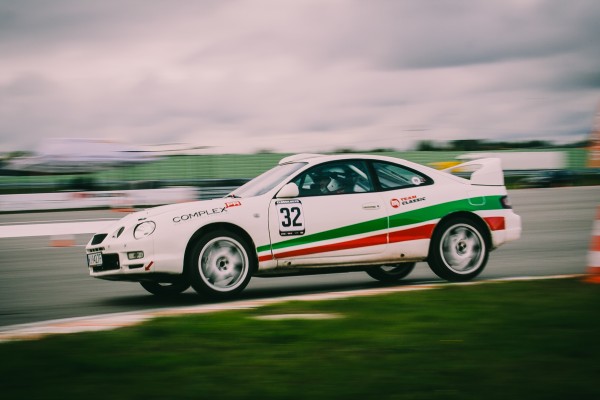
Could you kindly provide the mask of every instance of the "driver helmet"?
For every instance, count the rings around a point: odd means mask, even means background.
[[[335,192],[341,189],[341,185],[339,181],[333,178],[330,178],[330,180],[326,187],[329,192]]]
[[[324,194],[332,193],[340,189],[340,182],[328,174],[323,174],[318,177],[317,180],[319,187],[320,192]]]

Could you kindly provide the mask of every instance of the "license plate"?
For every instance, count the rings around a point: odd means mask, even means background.
[[[92,253],[87,255],[88,259],[88,264],[90,267],[97,266],[101,266],[103,262],[101,253]]]

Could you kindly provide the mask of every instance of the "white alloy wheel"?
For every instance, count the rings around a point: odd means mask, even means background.
[[[192,285],[199,294],[223,298],[243,290],[250,280],[255,261],[250,255],[248,246],[243,239],[234,233],[224,232],[216,232],[205,235],[197,244],[193,254],[193,263],[190,277]]]
[[[455,273],[463,275],[471,273],[479,268],[484,259],[483,255],[485,250],[485,246],[483,238],[477,229],[467,224],[456,224],[445,231],[440,242],[440,252],[443,260],[446,266]]]
[[[487,242],[483,235],[481,225],[467,218],[457,218],[442,222],[435,231],[431,241],[430,251],[428,262],[433,272],[442,278],[452,281],[466,281],[475,277],[483,270],[487,262],[489,252]]]

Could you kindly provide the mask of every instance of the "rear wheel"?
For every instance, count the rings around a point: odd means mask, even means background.
[[[402,263],[400,264],[380,266],[376,267],[367,269],[366,273],[373,278],[379,281],[387,283],[393,283],[398,281],[404,278],[411,273],[415,266],[415,263]]]
[[[428,263],[435,274],[444,279],[451,281],[467,281],[475,277],[482,272],[487,262],[489,253],[487,241],[485,239],[481,225],[468,218],[461,217],[445,221],[440,224],[434,233],[431,242]]]
[[[183,277],[182,277],[173,282],[167,283],[144,281],[140,282],[141,286],[146,290],[151,293],[157,296],[166,297],[175,296],[181,293],[186,290],[190,287],[190,283]]]
[[[222,230],[207,233],[197,242],[193,249],[189,272],[191,284],[198,294],[207,297],[221,299],[229,298],[243,290],[247,285],[256,266],[256,260],[249,245],[240,235],[227,231]]]

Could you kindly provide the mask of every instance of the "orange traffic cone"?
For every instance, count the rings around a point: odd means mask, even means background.
[[[75,246],[75,239],[73,235],[52,235],[50,238],[50,246],[53,247],[70,247]]]
[[[592,235],[589,253],[588,254],[588,266],[587,275],[584,279],[585,282],[592,283],[600,283],[600,207],[598,207],[597,214],[594,223],[592,231]]]

